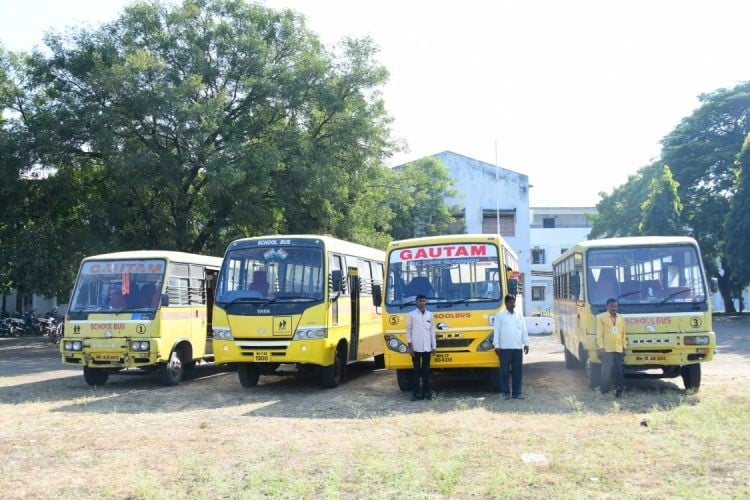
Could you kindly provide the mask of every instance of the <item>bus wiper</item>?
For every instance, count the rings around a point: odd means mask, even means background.
[[[262,302],[267,299],[252,297],[238,297],[228,302],[216,301],[221,304],[226,304],[227,306],[232,305],[236,303],[242,302],[249,303],[255,303]]]
[[[663,305],[665,303],[678,295],[685,293],[688,293],[692,290],[688,289],[683,289],[672,293],[672,294],[668,295],[665,299],[660,302],[659,305]]]
[[[480,297],[472,296],[470,297],[466,297],[459,299],[450,300],[443,304],[438,305],[438,307],[459,304],[461,303],[476,302],[494,301],[499,300],[489,297]]]
[[[286,296],[278,297],[274,300],[281,302],[288,300],[298,300],[302,299],[305,301],[314,301],[318,300],[318,299],[307,296],[301,295],[284,295]]]
[[[641,293],[640,289],[635,291],[633,291],[618,295],[617,299],[622,298],[632,295]]]

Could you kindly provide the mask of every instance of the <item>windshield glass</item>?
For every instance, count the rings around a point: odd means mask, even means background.
[[[158,307],[166,265],[165,260],[153,259],[143,260],[130,259],[126,260],[85,261],[80,270],[72,300],[71,311],[154,309]]]
[[[426,296],[430,302],[446,302],[491,301],[498,300],[504,295],[500,285],[497,247],[490,244],[452,244],[394,249],[389,255],[387,275],[386,305],[400,305],[413,303],[417,295],[421,294]]]
[[[706,302],[706,286],[698,253],[695,247],[686,245],[600,249],[591,249],[588,253],[588,297],[591,304],[605,304],[609,297],[615,298],[621,303]]]
[[[220,303],[247,302],[266,302],[270,300],[278,302],[323,300],[324,294],[324,264],[321,248],[284,246],[276,248],[272,247],[250,247],[231,250],[226,255],[218,283],[216,301]]]

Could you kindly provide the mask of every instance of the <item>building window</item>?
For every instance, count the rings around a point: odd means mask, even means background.
[[[532,301],[536,302],[541,301],[545,301],[545,286],[531,286],[531,293]]]
[[[516,220],[515,211],[503,210],[499,210],[499,223],[500,235],[511,237],[515,236],[515,225]],[[482,233],[487,234],[497,234],[498,224],[498,212],[494,210],[483,210]]]
[[[553,217],[547,217],[543,218],[543,228],[555,228],[555,218]]]
[[[545,249],[534,248],[532,250],[531,248],[532,258],[532,264],[545,264]]]

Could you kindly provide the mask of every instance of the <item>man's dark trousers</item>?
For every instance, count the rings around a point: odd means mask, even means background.
[[[624,355],[620,352],[606,352],[601,360],[601,369],[600,392],[604,393],[610,390],[610,379],[613,378],[615,382],[615,386],[617,390],[622,390],[624,387],[624,378],[623,365]]]
[[[413,362],[412,383],[413,395],[419,397],[423,397],[430,394],[430,366],[431,352],[415,352],[412,358]],[[422,391],[420,396],[420,377],[422,381]]]
[[[516,397],[520,396],[522,392],[522,371],[523,349],[500,349],[500,368],[501,372],[500,389],[501,393],[507,395],[511,394],[509,386],[509,378],[512,378],[512,395]]]

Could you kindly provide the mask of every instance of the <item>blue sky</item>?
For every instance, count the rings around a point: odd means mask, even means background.
[[[348,36],[370,36],[380,48],[379,61],[389,69],[391,77],[383,95],[394,121],[394,135],[409,145],[409,151],[395,156],[389,163],[398,164],[445,150],[449,150],[529,175],[532,206],[594,206],[600,191],[609,192],[660,153],[659,141],[699,105],[697,96],[750,79],[746,61],[746,24],[750,16],[750,1],[600,0],[452,1],[266,0],[261,3],[274,8],[291,8],[306,15],[308,25],[329,46]],[[113,19],[128,2],[121,0],[0,0],[0,41],[9,50],[28,50],[41,43],[44,31],[101,22]]]

